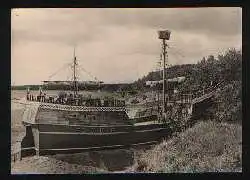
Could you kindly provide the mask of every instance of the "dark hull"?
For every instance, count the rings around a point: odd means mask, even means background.
[[[26,125],[26,135],[22,142],[22,157],[27,155],[34,154],[40,155],[62,153],[74,153],[92,150],[113,149],[113,148],[130,147],[130,146],[154,143],[159,141],[171,134],[170,130],[162,124],[155,124],[135,126],[105,126],[101,127],[95,126],[77,126],[57,125],[53,125],[38,124],[34,125]]]

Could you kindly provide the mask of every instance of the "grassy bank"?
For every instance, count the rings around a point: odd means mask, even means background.
[[[203,121],[190,128],[174,137],[169,140],[163,142],[152,149],[142,153],[137,156],[134,166],[131,169],[131,171],[152,172],[166,172],[170,173],[177,172],[224,172],[241,171],[242,159],[242,129],[240,124],[230,124],[207,121]]]

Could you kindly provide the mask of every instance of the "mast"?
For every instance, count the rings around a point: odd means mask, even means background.
[[[157,86],[157,101],[158,103],[157,104],[158,108],[157,106],[158,110],[158,114],[160,111],[160,102],[159,104],[160,100],[159,96],[160,90],[159,86],[160,88],[159,84],[155,85]],[[161,77],[161,70],[162,56],[162,52],[160,55],[159,67],[158,71],[159,73],[159,77]]]
[[[76,97],[78,93],[78,89],[77,78],[76,72],[77,74],[76,70],[76,66],[79,64],[77,64],[77,60],[75,54],[75,45],[74,48],[74,52],[73,67],[73,82],[74,90],[73,88],[74,93],[74,97]]]
[[[165,77],[165,72],[166,66],[165,68],[166,64],[166,43],[164,38],[163,41],[163,111],[162,111],[164,115],[166,110],[165,105],[166,105],[165,100],[166,100],[165,93],[166,89],[165,84],[166,86]]]
[[[170,34],[171,32],[167,30],[162,30],[164,31],[158,31],[159,39],[162,39],[163,43],[162,51],[163,57],[163,90],[162,88],[163,94],[163,101],[162,114],[165,120],[166,114],[166,98],[165,94],[166,88],[165,71],[166,67],[166,58],[167,54],[166,47],[167,45],[166,40],[169,40],[170,38]]]

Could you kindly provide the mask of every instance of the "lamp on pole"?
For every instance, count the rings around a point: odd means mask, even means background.
[[[158,31],[158,38],[161,39],[162,39],[163,45],[162,51],[163,57],[163,99],[162,114],[164,117],[165,120],[166,112],[166,101],[165,103],[166,99],[165,95],[166,87],[165,73],[166,65],[166,57],[167,53],[166,48],[167,45],[166,40],[169,40],[170,38],[170,34],[172,33],[168,30],[162,30]]]

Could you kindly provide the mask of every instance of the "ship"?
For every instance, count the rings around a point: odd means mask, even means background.
[[[74,52],[73,63],[73,78],[72,82],[63,82],[72,85],[73,89],[72,93],[68,95],[65,93],[59,93],[57,97],[44,95],[41,88],[39,94],[35,96],[27,89],[27,96],[19,102],[25,106],[22,123],[25,127],[25,135],[21,142],[21,157],[32,155],[40,155],[64,153],[75,153],[94,150],[110,149],[156,143],[171,135],[175,130],[171,124],[176,123],[185,126],[192,116],[194,97],[192,94],[183,94],[176,96],[170,96],[171,93],[176,94],[175,90],[171,91],[166,89],[166,83],[171,84],[181,83],[186,79],[182,77],[166,80],[164,74],[162,80],[158,82],[147,82],[146,85],[162,84],[164,91],[158,93],[158,99],[151,98],[151,101],[146,98],[146,102],[142,101],[138,103],[128,103],[123,99],[115,98],[85,97],[81,95],[78,87],[79,83],[76,76],[77,59]],[[170,31],[160,31],[159,37],[165,43],[169,35]],[[165,49],[163,49],[164,63],[163,75],[165,71]],[[45,80],[45,84],[52,83]],[[61,82],[51,82],[56,84]]]

